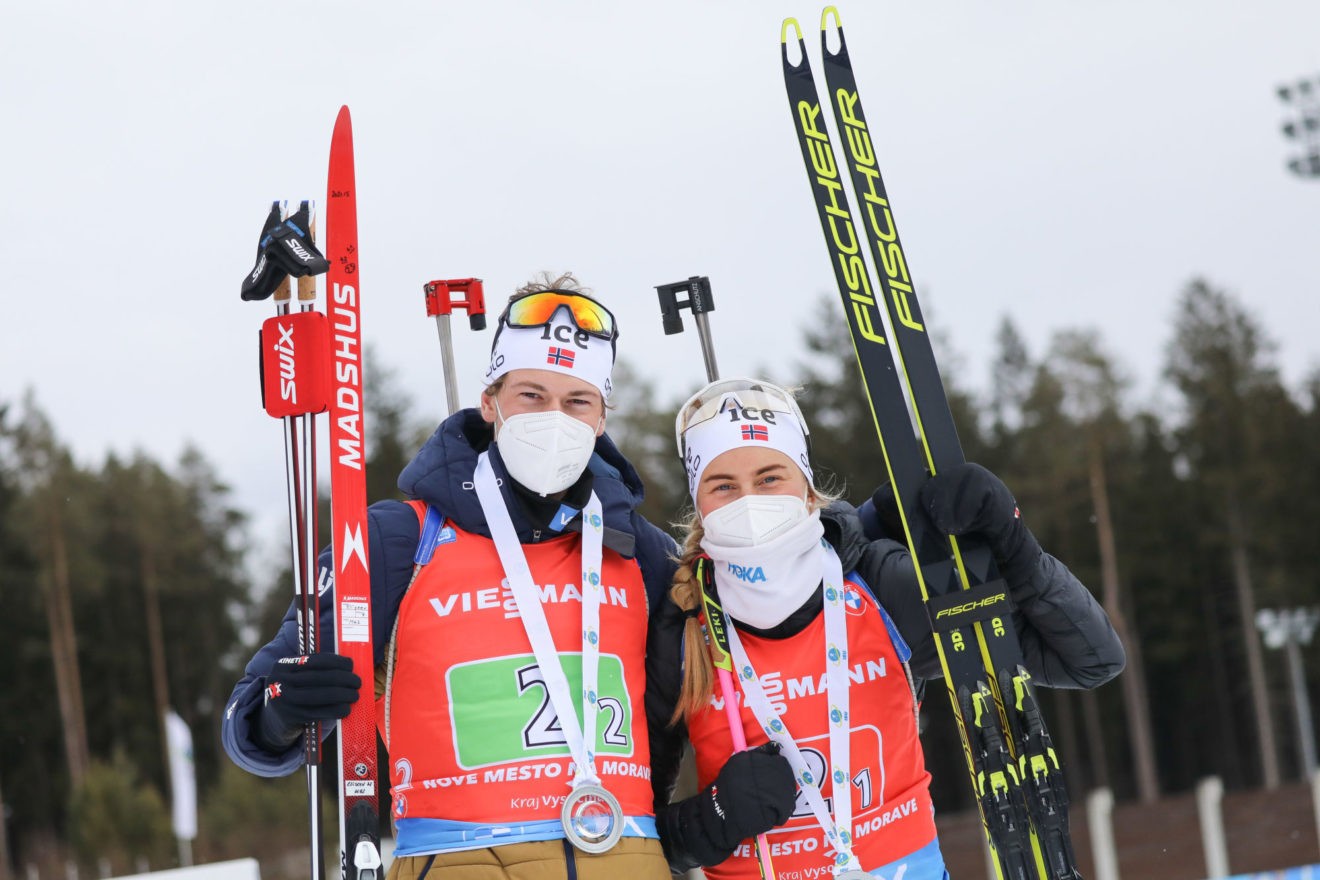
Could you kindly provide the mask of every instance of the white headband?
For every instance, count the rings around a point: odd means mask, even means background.
[[[810,486],[814,484],[808,451],[808,433],[800,412],[789,396],[773,385],[755,380],[726,380],[708,386],[692,398],[680,411],[679,442],[691,494],[694,500],[701,477],[708,465],[721,453],[740,447],[766,447],[783,453],[803,472]],[[716,392],[690,418],[684,416],[689,407],[712,392]],[[741,389],[723,391],[717,386],[741,384]]]
[[[543,327],[523,328],[501,324],[492,348],[490,363],[483,380],[487,387],[512,370],[523,369],[549,370],[578,378],[598,388],[607,400],[612,391],[611,373],[614,359],[614,348],[610,340],[590,335],[579,329],[562,306],[552,317],[551,323]]]

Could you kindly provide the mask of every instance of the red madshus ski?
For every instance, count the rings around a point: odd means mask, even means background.
[[[327,211],[327,306],[331,328],[331,362],[330,457],[332,500],[332,541],[337,652],[350,658],[362,681],[362,691],[349,716],[339,723],[340,779],[339,804],[341,866],[344,880],[377,880],[381,869],[371,607],[366,504],[364,419],[354,163],[350,114],[346,106],[340,108],[333,132],[329,164]]]

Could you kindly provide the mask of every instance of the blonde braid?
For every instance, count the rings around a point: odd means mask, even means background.
[[[706,706],[713,692],[715,674],[701,620],[696,615],[690,615],[685,619],[683,638],[683,671],[681,687],[675,710],[669,722],[671,726],[682,720],[686,720]],[[702,609],[702,585],[694,572],[694,563],[702,553],[700,542],[704,533],[698,517],[695,512],[686,525],[687,535],[678,560],[679,566],[675,573],[669,595],[671,601],[685,612]]]

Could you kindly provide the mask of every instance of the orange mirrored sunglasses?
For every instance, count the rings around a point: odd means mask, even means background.
[[[572,319],[578,328],[587,334],[608,340],[615,338],[616,330],[613,315],[601,305],[588,297],[572,292],[551,290],[529,293],[509,303],[504,318],[508,326],[523,328],[541,327],[550,324],[555,314],[562,308],[568,309]]]

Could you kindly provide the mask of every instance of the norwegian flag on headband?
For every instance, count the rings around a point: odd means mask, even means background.
[[[572,350],[560,347],[549,347],[547,354],[547,358],[546,363],[558,366],[572,368],[574,364],[575,353]]]
[[[768,429],[763,426],[742,425],[741,430],[742,439],[748,440],[769,441],[769,436]]]

